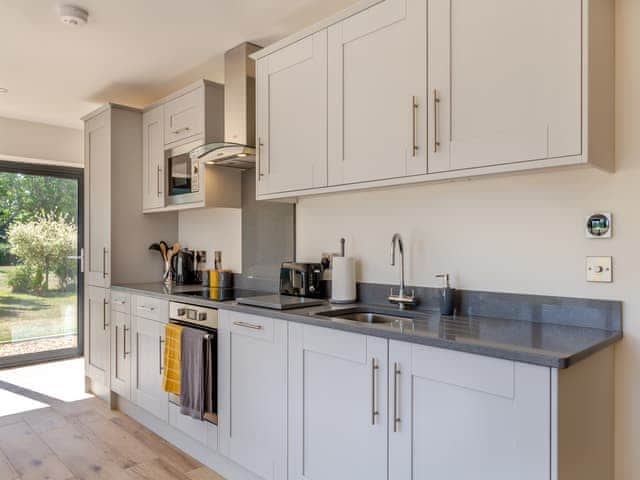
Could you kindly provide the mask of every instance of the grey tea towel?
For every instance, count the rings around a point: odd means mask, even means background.
[[[208,334],[204,331],[191,328],[183,328],[181,335],[181,389],[180,393],[181,413],[196,419],[202,420],[207,406],[206,397],[206,385],[205,376],[207,356],[205,337]]]

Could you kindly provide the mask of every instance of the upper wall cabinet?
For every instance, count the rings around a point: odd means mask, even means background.
[[[307,189],[327,186],[327,32],[323,30],[280,50],[256,63],[257,84],[257,124],[258,140],[257,191],[258,195]]]
[[[165,189],[164,184],[164,141],[163,134],[164,130],[163,119],[163,107],[160,106],[145,112],[142,117],[143,129],[143,209],[146,210],[164,207],[164,193]]]
[[[422,174],[427,173],[426,126],[427,113],[426,62],[426,2],[422,0],[387,0],[329,27],[328,32],[328,52],[329,186]]]
[[[582,103],[581,75],[582,51],[582,6],[580,0],[429,0],[429,59],[431,116],[429,137],[432,150],[428,172],[438,172],[565,157],[578,157],[582,154],[581,133]]]
[[[571,165],[590,164],[609,171],[614,171],[613,129],[613,0],[366,0],[337,15],[252,55],[264,69],[257,79],[258,126],[263,141],[257,198],[264,200],[332,192]],[[326,31],[326,69],[319,61],[314,69],[303,69],[303,59],[323,55],[322,38]],[[304,71],[304,75],[290,75],[284,84],[276,77],[285,65]],[[270,173],[287,180],[271,183],[266,180]],[[307,44],[307,57],[291,54],[302,49]],[[321,92],[326,77],[327,96]]]

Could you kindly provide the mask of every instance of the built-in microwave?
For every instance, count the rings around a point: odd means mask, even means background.
[[[167,203],[173,205],[178,205],[203,201],[203,195],[201,190],[202,184],[201,172],[204,168],[197,159],[192,159],[188,153],[194,148],[194,143],[190,143],[166,151],[165,156],[167,176]]]

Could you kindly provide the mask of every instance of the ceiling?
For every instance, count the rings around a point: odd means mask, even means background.
[[[57,0],[0,0],[0,87],[9,88],[9,94],[0,95],[0,116],[81,128],[80,117],[108,101],[142,107],[200,78],[223,82],[223,53],[243,41],[250,41],[264,46],[323,18],[355,2],[350,0],[79,0],[71,3],[89,10],[89,23],[82,27],[72,27],[62,24],[57,16]]]

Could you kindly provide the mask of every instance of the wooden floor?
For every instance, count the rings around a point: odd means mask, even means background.
[[[93,397],[70,401],[56,398],[30,388],[26,388],[17,381],[12,383],[11,378],[20,379],[21,375],[6,375],[0,371],[0,394],[25,399],[26,411],[0,416],[0,480],[79,480],[89,479],[112,480],[224,480],[220,476],[185,454],[133,420],[120,413],[109,410],[105,403]],[[60,370],[59,382],[65,378],[63,365],[58,369],[50,363],[47,372]],[[38,375],[28,370],[23,376],[31,378],[29,383],[33,384]],[[51,381],[43,379],[43,384]]]

